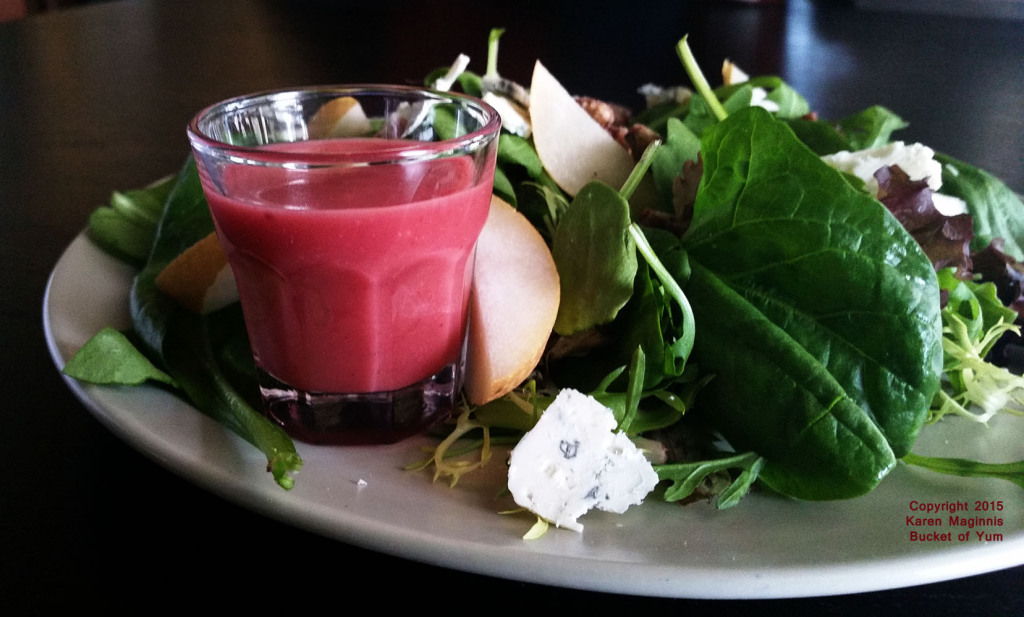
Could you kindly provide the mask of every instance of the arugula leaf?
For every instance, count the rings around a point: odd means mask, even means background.
[[[932,266],[914,241],[878,202],[855,188],[798,141],[788,126],[757,107],[733,113],[703,136],[704,177],[697,194],[692,224],[683,239],[693,271],[686,288],[699,326],[692,360],[715,376],[698,398],[706,417],[737,449],[755,451],[768,459],[759,477],[781,493],[804,499],[848,498],[870,491],[914,442],[938,386],[942,360],[938,285]]]
[[[715,459],[660,465],[654,466],[660,480],[671,480],[671,484],[663,496],[666,501],[680,501],[693,495],[700,484],[712,476],[734,468],[741,470],[735,479],[730,480],[726,488],[719,493],[716,503],[717,509],[727,509],[736,505],[750,490],[757,479],[765,463],[765,459],[753,451]]]
[[[155,278],[165,266],[185,250],[213,231],[214,227],[203,193],[194,161],[190,156],[177,176],[166,203],[147,262],[133,282],[130,294],[130,308],[134,327],[142,342],[154,354],[161,357],[169,321],[180,308],[177,303],[156,288]]]
[[[620,314],[618,325],[619,342],[617,346],[616,358],[625,358],[631,349],[643,348],[647,362],[645,385],[652,387],[667,378],[678,376],[684,367],[690,349],[679,349],[671,343],[684,336],[682,323],[675,323],[671,299],[662,293],[657,281],[646,264],[642,263],[638,268],[633,287],[633,295]],[[647,230],[647,234],[664,244],[674,242],[675,247],[679,247],[678,239],[658,230]]]

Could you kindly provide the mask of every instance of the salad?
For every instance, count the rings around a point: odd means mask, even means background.
[[[609,103],[576,96],[572,103],[601,129],[592,149],[557,128],[563,104],[540,92],[556,83],[539,62],[530,89],[507,80],[498,73],[498,29],[491,34],[486,72],[468,72],[464,59],[428,74],[426,84],[492,100],[504,115],[494,193],[527,217],[549,246],[561,280],[561,300],[552,335],[534,375],[499,399],[467,407],[439,431],[437,449],[419,465],[452,482],[491,460],[494,444],[518,445],[564,392],[579,392],[611,412],[617,430],[648,455],[665,500],[714,499],[719,508],[733,507],[755,486],[798,500],[851,499],[871,491],[900,461],[945,473],[1003,478],[1024,487],[1024,460],[999,464],[918,456],[912,450],[920,431],[950,415],[982,425],[994,414],[1024,409],[1024,380],[1002,366],[998,349],[1017,336],[1024,254],[1024,202],[991,174],[927,149],[931,177],[910,176],[922,150],[892,140],[905,121],[880,106],[834,121],[819,120],[805,100],[777,76],[748,77],[727,62],[721,87],[712,89],[682,39],[676,51],[695,88],[646,88],[651,104],[635,115]],[[63,372],[84,382],[123,385],[162,383],[260,449],[276,482],[290,489],[303,462],[291,438],[260,414],[255,372],[238,303],[204,314],[185,309],[159,289],[155,280],[167,265],[214,230],[194,165],[189,159],[177,175],[143,189],[117,193],[90,217],[90,234],[102,248],[140,267],[130,294],[132,331],[102,330],[67,363]],[[849,162],[889,160],[862,177]]]

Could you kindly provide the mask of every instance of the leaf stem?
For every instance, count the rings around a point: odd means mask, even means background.
[[[499,77],[498,66],[498,54],[499,40],[504,32],[504,28],[495,28],[490,31],[488,41],[488,52],[485,76],[490,77]]]
[[[639,225],[631,221],[628,231],[639,251],[666,290],[670,297],[676,301],[682,311],[683,325],[683,337],[679,343],[683,346],[683,357],[688,358],[693,346],[695,322],[692,309],[684,293],[678,283],[657,256]],[[639,160],[620,190],[620,195],[628,201],[639,185],[650,166],[661,144],[660,140],[656,140],[647,146]]]
[[[677,43],[677,53],[697,90],[719,121],[724,120],[728,114],[717,98],[698,65],[687,42],[687,36],[685,36]]]
[[[627,201],[631,198],[633,194],[639,186],[651,165],[658,149],[662,143],[660,140],[653,140],[645,149],[640,158],[627,178],[619,190],[619,194]]]
[[[692,309],[683,291],[673,276],[669,273],[652,248],[642,230],[636,223],[631,223],[629,231],[639,251],[664,287],[669,296],[676,301],[682,311],[683,327],[682,339],[678,342],[682,345],[683,358],[688,358],[694,343],[695,321]]]
[[[905,463],[925,468],[935,472],[966,477],[987,477],[1004,479],[1024,488],[1024,460],[1009,463],[997,464],[984,463],[967,459],[954,458],[930,457],[909,453],[901,457]]]

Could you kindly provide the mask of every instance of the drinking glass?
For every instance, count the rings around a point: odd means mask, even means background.
[[[188,134],[217,233],[234,274],[259,379],[265,413],[296,438],[306,442],[342,444],[395,442],[420,431],[451,413],[461,387],[475,243],[489,212],[500,118],[493,108],[468,96],[403,86],[331,86],[259,93],[230,99],[203,110],[189,123]]]

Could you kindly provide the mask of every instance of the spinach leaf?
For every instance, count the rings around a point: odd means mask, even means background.
[[[849,140],[849,146],[845,149],[854,150],[869,149],[889,144],[892,132],[904,128],[908,125],[901,117],[881,106],[873,106],[838,121],[839,130]]]
[[[776,104],[778,109],[775,113],[776,117],[784,119],[796,118],[804,116],[810,113],[810,107],[806,100],[795,90],[788,84],[780,80],[778,84],[768,92],[766,99]],[[750,81],[756,86],[757,82],[756,78]]]
[[[767,459],[759,478],[780,493],[809,500],[847,498],[869,492],[913,444],[937,389],[942,365],[939,294],[935,271],[916,243],[880,203],[854,188],[801,143],[787,126],[760,108],[739,110],[706,132],[701,142],[705,173],[698,190],[692,225],[683,239],[692,270],[686,290],[698,323],[693,359],[704,372],[716,375],[697,398],[705,417],[739,450],[755,451]]]
[[[840,151],[853,149],[850,142],[839,132],[835,126],[827,122],[805,118],[798,118],[787,121],[790,127],[801,141],[819,156],[833,154]]]
[[[136,266],[140,266],[145,262],[156,233],[156,228],[167,196],[175,182],[172,176],[144,188],[121,192],[117,191],[113,192],[107,205],[99,207],[90,214],[88,228],[89,236],[101,248],[112,255]]]
[[[538,181],[544,173],[543,165],[531,141],[507,132],[502,132],[498,139],[497,162],[501,165],[518,165],[525,169],[529,178]]]
[[[493,193],[514,207],[518,207],[518,200],[515,191],[515,187],[504,171],[501,167],[495,167]]]
[[[685,161],[698,161],[700,142],[700,138],[680,120],[676,118],[671,118],[667,120],[665,140],[662,147],[658,148],[653,158],[650,170],[657,197],[658,208],[667,212],[673,212],[674,208],[673,197],[673,189],[676,177],[679,175]]]
[[[497,159],[495,174],[494,193],[512,205],[518,206],[519,197],[516,192],[516,185],[526,181],[542,182],[545,172],[534,147],[530,141],[516,135],[502,131],[498,138]]]
[[[632,296],[634,279],[637,268],[636,244],[629,232],[631,221],[629,203],[613,188],[596,180],[584,186],[561,216],[553,238],[552,252],[561,280],[561,301],[554,328],[557,333],[564,335],[580,332],[612,321]]]
[[[267,457],[267,468],[281,487],[292,488],[294,481],[291,474],[301,468],[302,462],[290,437],[253,408],[250,401],[226,375],[213,347],[208,317],[189,312],[156,288],[155,280],[160,271],[179,254],[212,231],[213,225],[194,160],[190,157],[183,168],[167,200],[147,263],[134,280],[130,294],[130,306],[134,329],[152,355],[162,361],[164,369],[184,391],[199,410],[207,414],[261,450]]]
[[[935,157],[943,166],[942,178],[943,184],[940,192],[961,198],[968,204],[969,212],[974,219],[975,233],[971,248],[979,250],[987,247],[993,238],[1003,238],[1003,250],[1018,260],[1024,260],[1024,201],[1001,181],[989,173],[945,155],[936,153]]]
[[[133,282],[130,297],[130,308],[134,328],[144,344],[161,358],[168,322],[179,309],[178,304],[158,290],[155,281],[156,277],[164,267],[185,250],[213,231],[213,224],[202,190],[194,161],[190,156],[176,179],[168,197],[147,262]]]
[[[81,381],[94,384],[135,386],[151,380],[172,386],[176,386],[175,380],[157,367],[142,353],[136,348],[125,334],[109,326],[102,329],[90,338],[86,343],[66,364],[62,370],[64,374]]]

